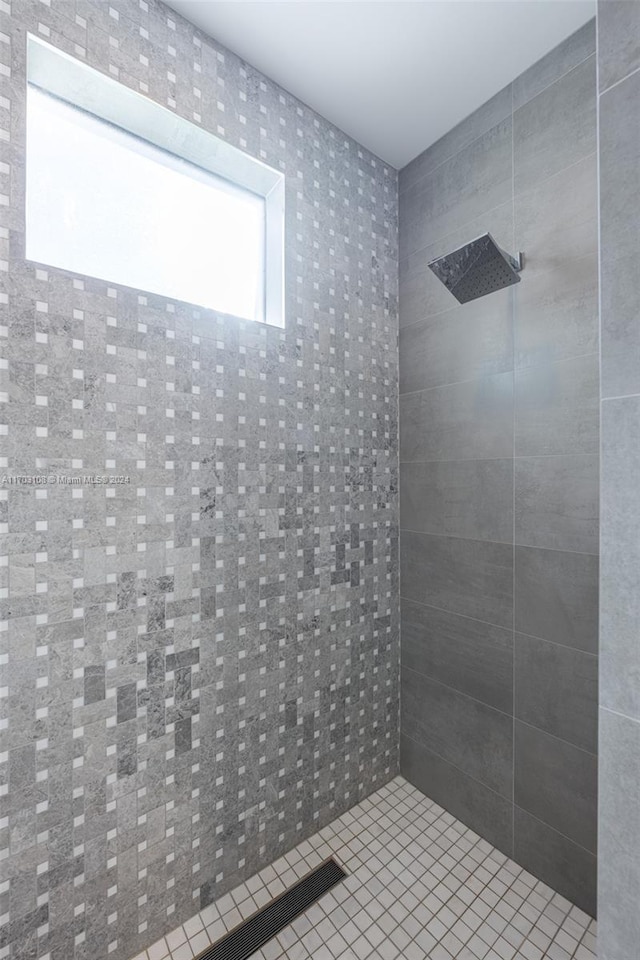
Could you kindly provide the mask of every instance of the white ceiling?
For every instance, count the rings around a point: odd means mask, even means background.
[[[392,165],[399,169],[594,15],[596,0],[365,0],[276,0],[221,2],[214,0],[167,0],[169,5]]]

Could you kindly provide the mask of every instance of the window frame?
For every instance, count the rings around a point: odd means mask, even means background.
[[[284,291],[284,261],[285,197],[284,174],[148,98],[52,46],[39,38],[27,34],[27,83],[54,97],[135,138],[143,151],[145,143],[166,153],[168,167],[185,162],[205,175],[211,174],[229,183],[230,187],[248,191],[264,198],[265,220],[264,253],[264,305],[263,320],[251,320],[283,328],[285,321]],[[117,285],[117,278],[104,278]],[[176,298],[161,294],[172,301]]]

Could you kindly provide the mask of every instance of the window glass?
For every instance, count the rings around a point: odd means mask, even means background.
[[[27,111],[27,197],[26,254],[28,259],[203,306],[248,319],[265,320],[265,198],[234,185],[29,85]]]

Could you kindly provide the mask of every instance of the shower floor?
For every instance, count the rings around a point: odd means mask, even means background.
[[[443,960],[542,960],[596,960],[596,924],[589,916],[510,860],[409,784],[399,776],[324,829],[195,916],[141,954],[134,960],[189,960],[332,854],[350,875],[253,956],[258,960]]]

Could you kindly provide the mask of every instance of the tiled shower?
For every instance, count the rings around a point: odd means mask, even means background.
[[[596,889],[599,358],[598,353],[596,93],[595,25],[592,21],[400,172],[400,479],[402,643],[402,770],[413,783],[553,887],[594,916]],[[487,229],[504,249],[525,252],[521,284],[459,306],[425,264]]]
[[[638,248],[640,1],[601,0],[595,17],[398,172],[159,0],[0,0],[0,522],[0,732],[0,960],[192,960],[332,856],[347,877],[253,954],[260,959],[439,960],[640,960],[640,703],[638,691]],[[247,320],[25,257],[27,37],[40,40],[285,175],[283,325]],[[487,230],[510,253],[523,252],[521,283],[458,306],[427,264]],[[69,478],[106,473],[128,477],[126,484],[73,484]]]

